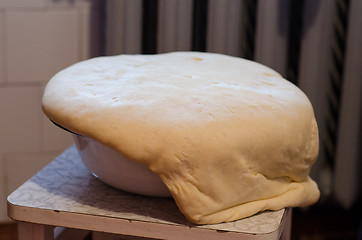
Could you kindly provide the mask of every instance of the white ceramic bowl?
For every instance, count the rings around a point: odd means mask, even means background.
[[[109,147],[89,138],[77,135],[74,135],[74,139],[79,153],[82,160],[88,169],[98,178],[103,182],[116,188],[130,192],[144,195],[160,197],[167,197],[171,196],[167,188],[157,175],[151,171],[146,166],[128,159]]]

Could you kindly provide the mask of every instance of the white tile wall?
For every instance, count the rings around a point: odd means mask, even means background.
[[[5,81],[5,44],[4,40],[5,24],[5,17],[4,12],[0,10],[0,84],[4,83]],[[5,185],[5,170],[3,166],[3,155],[0,150],[0,222],[6,215],[6,203],[5,198],[6,200]],[[1,130],[4,127],[0,127],[0,132]],[[2,138],[0,134],[0,142]],[[0,91],[0,98],[2,96]],[[2,101],[0,99],[0,105]],[[1,120],[3,118],[1,117],[0,117]],[[0,145],[1,147],[1,142]]]
[[[7,214],[6,205],[6,196],[7,196],[5,188],[5,172],[3,157],[1,153],[0,155],[0,222],[6,219],[6,212]]]
[[[37,8],[44,7],[46,2],[46,0],[0,0],[0,8]]]
[[[70,64],[75,63],[79,58],[79,15],[76,9],[70,9],[50,10],[43,9],[34,11],[10,11],[6,13],[6,34],[7,50],[8,72],[8,82],[32,82],[47,81],[57,72]]]
[[[0,111],[1,115],[0,120],[0,152],[34,151],[40,151],[40,132],[41,120],[40,97],[41,94],[40,87],[35,86],[23,87],[0,87]]]
[[[0,10],[0,83],[6,82],[5,81],[5,36],[5,17],[4,13]]]
[[[100,1],[95,0],[0,0],[0,222],[9,221],[6,212],[6,198],[8,194],[39,170],[62,151],[73,143],[71,135],[55,127],[44,115],[41,110],[41,98],[45,84],[56,72],[78,61],[100,55],[100,50],[101,16],[99,7]]]
[[[35,8],[50,7],[54,8],[55,7],[85,7],[98,6],[100,2],[101,1],[95,0],[0,0],[0,8]]]

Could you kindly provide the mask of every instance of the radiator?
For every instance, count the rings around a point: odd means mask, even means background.
[[[302,0],[298,1],[286,0],[108,0],[106,4],[105,33],[105,55],[145,53],[149,54],[176,51],[202,51],[222,53],[254,60],[275,69],[287,79],[296,84],[305,92],[313,104],[320,132],[320,152],[319,157],[311,172],[311,176],[317,181],[322,193],[322,201],[332,196],[342,205],[347,208],[353,206],[361,193],[361,164],[362,102],[362,13],[362,0]]]

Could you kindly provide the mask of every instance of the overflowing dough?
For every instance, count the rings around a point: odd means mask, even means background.
[[[43,95],[43,111],[53,121],[72,131],[94,139],[111,147],[130,159],[144,164],[160,177],[168,188],[182,213],[191,221],[198,224],[209,224],[237,220],[254,214],[263,210],[275,210],[290,206],[306,206],[318,201],[319,191],[315,182],[307,175],[318,154],[318,130],[312,106],[303,92],[276,72],[260,64],[247,60],[219,54],[192,52],[175,52],[156,55],[124,55],[96,58],[78,63],[56,74],[49,82]]]

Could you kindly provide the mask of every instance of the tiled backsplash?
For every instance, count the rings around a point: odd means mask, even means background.
[[[56,72],[74,63],[100,54],[100,41],[101,15],[100,0],[0,0],[0,7],[0,222],[9,220],[6,213],[6,196],[72,143],[71,136],[53,125],[43,114],[41,108],[41,98],[45,84]]]

